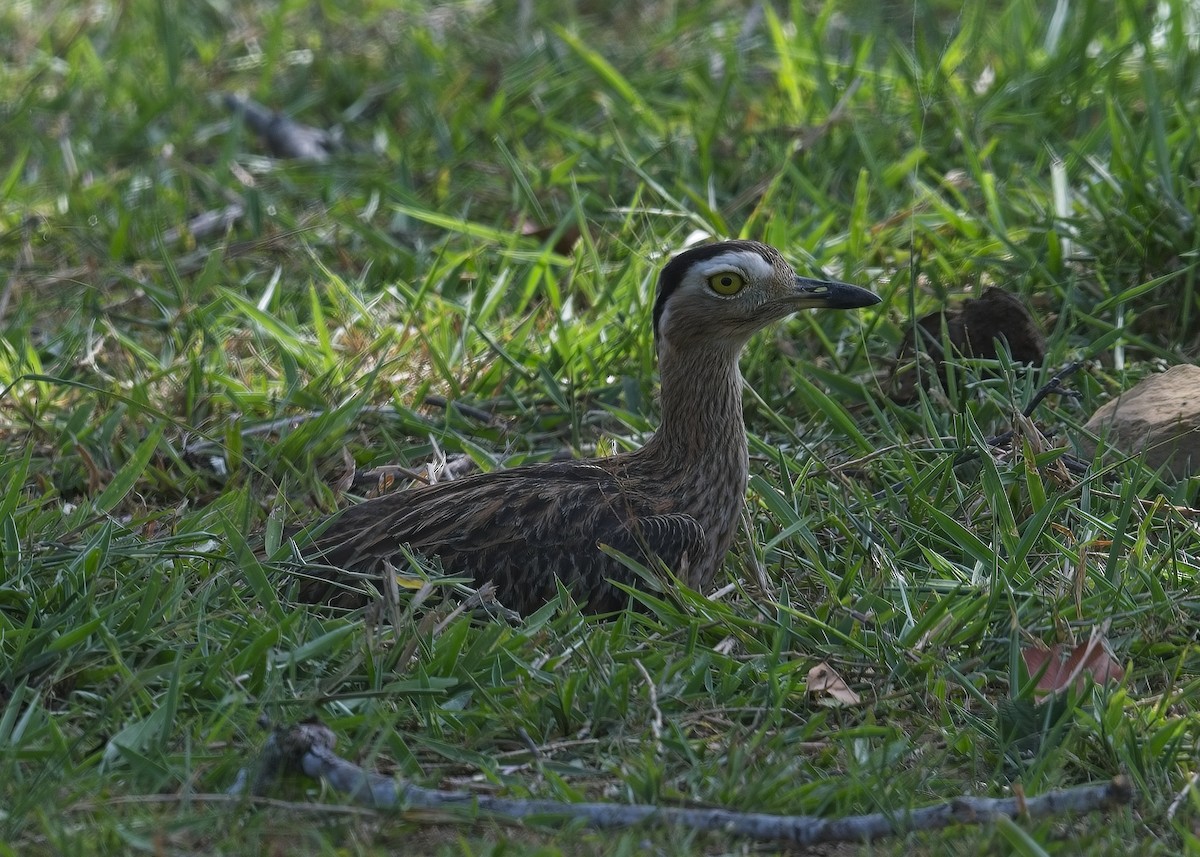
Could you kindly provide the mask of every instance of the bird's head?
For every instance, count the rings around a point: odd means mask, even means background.
[[[655,340],[661,350],[664,343],[675,349],[703,344],[724,344],[739,350],[754,332],[783,317],[805,308],[848,309],[871,306],[882,300],[874,293],[853,285],[799,277],[776,249],[758,242],[733,240],[695,247],[673,257],[661,270],[653,313]]]

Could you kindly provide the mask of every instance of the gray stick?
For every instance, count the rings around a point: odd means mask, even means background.
[[[467,818],[487,817],[512,820],[579,820],[596,829],[621,828],[647,822],[656,825],[677,825],[696,830],[721,832],[761,840],[781,840],[803,845],[840,841],[862,842],[916,830],[940,829],[955,824],[981,824],[1000,817],[1034,819],[1061,813],[1079,814],[1131,803],[1133,786],[1123,775],[1107,783],[1049,792],[1036,797],[986,798],[965,796],[931,807],[834,819],[805,816],[782,816],[726,810],[528,800],[423,788],[370,772],[338,756],[333,750],[335,737],[330,729],[317,721],[277,729],[268,740],[251,785],[252,794],[262,794],[282,772],[299,771],[312,778],[322,780],[357,803],[381,809],[461,810]],[[243,793],[250,777],[244,770],[230,792]]]

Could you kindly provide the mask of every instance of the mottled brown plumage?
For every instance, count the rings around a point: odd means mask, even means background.
[[[495,583],[500,603],[525,614],[555,596],[557,578],[593,613],[623,608],[628,596],[612,583],[634,584],[637,576],[598,547],[605,544],[652,568],[657,557],[696,590],[708,587],[730,546],[744,501],[748,462],[738,356],[751,335],[771,322],[805,307],[852,308],[876,304],[878,296],[854,286],[799,278],[775,249],[755,242],[731,241],[693,248],[673,258],[660,273],[653,326],[660,364],[662,420],[658,430],[642,449],[605,458],[529,465],[412,489],[370,500],[341,511],[304,552],[319,565],[379,573],[388,562],[403,568],[402,544],[438,560],[447,573]],[[362,603],[365,596],[335,581],[309,578],[300,586],[300,599],[349,607]]]

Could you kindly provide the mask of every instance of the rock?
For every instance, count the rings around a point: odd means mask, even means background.
[[[1146,465],[1154,470],[1166,465],[1166,472],[1178,480],[1200,473],[1200,366],[1185,364],[1175,366],[1163,373],[1149,376],[1096,411],[1085,426],[1086,431],[1106,439],[1109,445],[1127,454],[1144,455]],[[1088,437],[1082,437],[1077,444],[1086,455],[1094,455],[1096,444]]]
[[[1009,353],[1015,362],[1041,364],[1045,354],[1045,339],[1040,327],[1028,309],[1019,297],[996,287],[989,287],[979,299],[968,299],[958,308],[950,308],[924,316],[917,321],[915,343],[912,329],[899,348],[889,391],[895,401],[905,404],[916,401],[918,378],[927,385],[933,373],[928,367],[918,374],[916,360],[931,360],[944,388],[947,378],[942,330],[944,325],[948,342],[956,354],[966,357],[993,359],[997,358],[997,340],[1006,341]]]

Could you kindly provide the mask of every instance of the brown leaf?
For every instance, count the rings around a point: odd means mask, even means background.
[[[572,223],[564,228],[553,244],[553,251],[560,255],[569,256],[581,236],[581,232],[578,224]],[[522,235],[541,241],[545,241],[553,235],[559,225],[542,226],[530,221],[521,221],[520,230]]]
[[[356,471],[356,463],[347,446],[343,446],[341,450],[343,467],[343,474],[338,478],[334,487],[336,494],[340,496],[350,490],[353,484]]]
[[[1059,692],[1069,687],[1079,690],[1084,687],[1086,677],[1090,677],[1096,684],[1104,684],[1110,680],[1120,681],[1124,675],[1124,669],[1113,657],[1103,633],[1097,628],[1088,640],[1070,649],[1063,644],[1053,644],[1049,648],[1031,647],[1022,649],[1022,656],[1030,676],[1038,676],[1035,695],[1043,697]]]
[[[807,678],[808,693],[815,695],[826,695],[840,703],[848,705],[858,705],[861,701],[861,697],[847,685],[844,679],[830,666],[823,662],[810,669]]]

